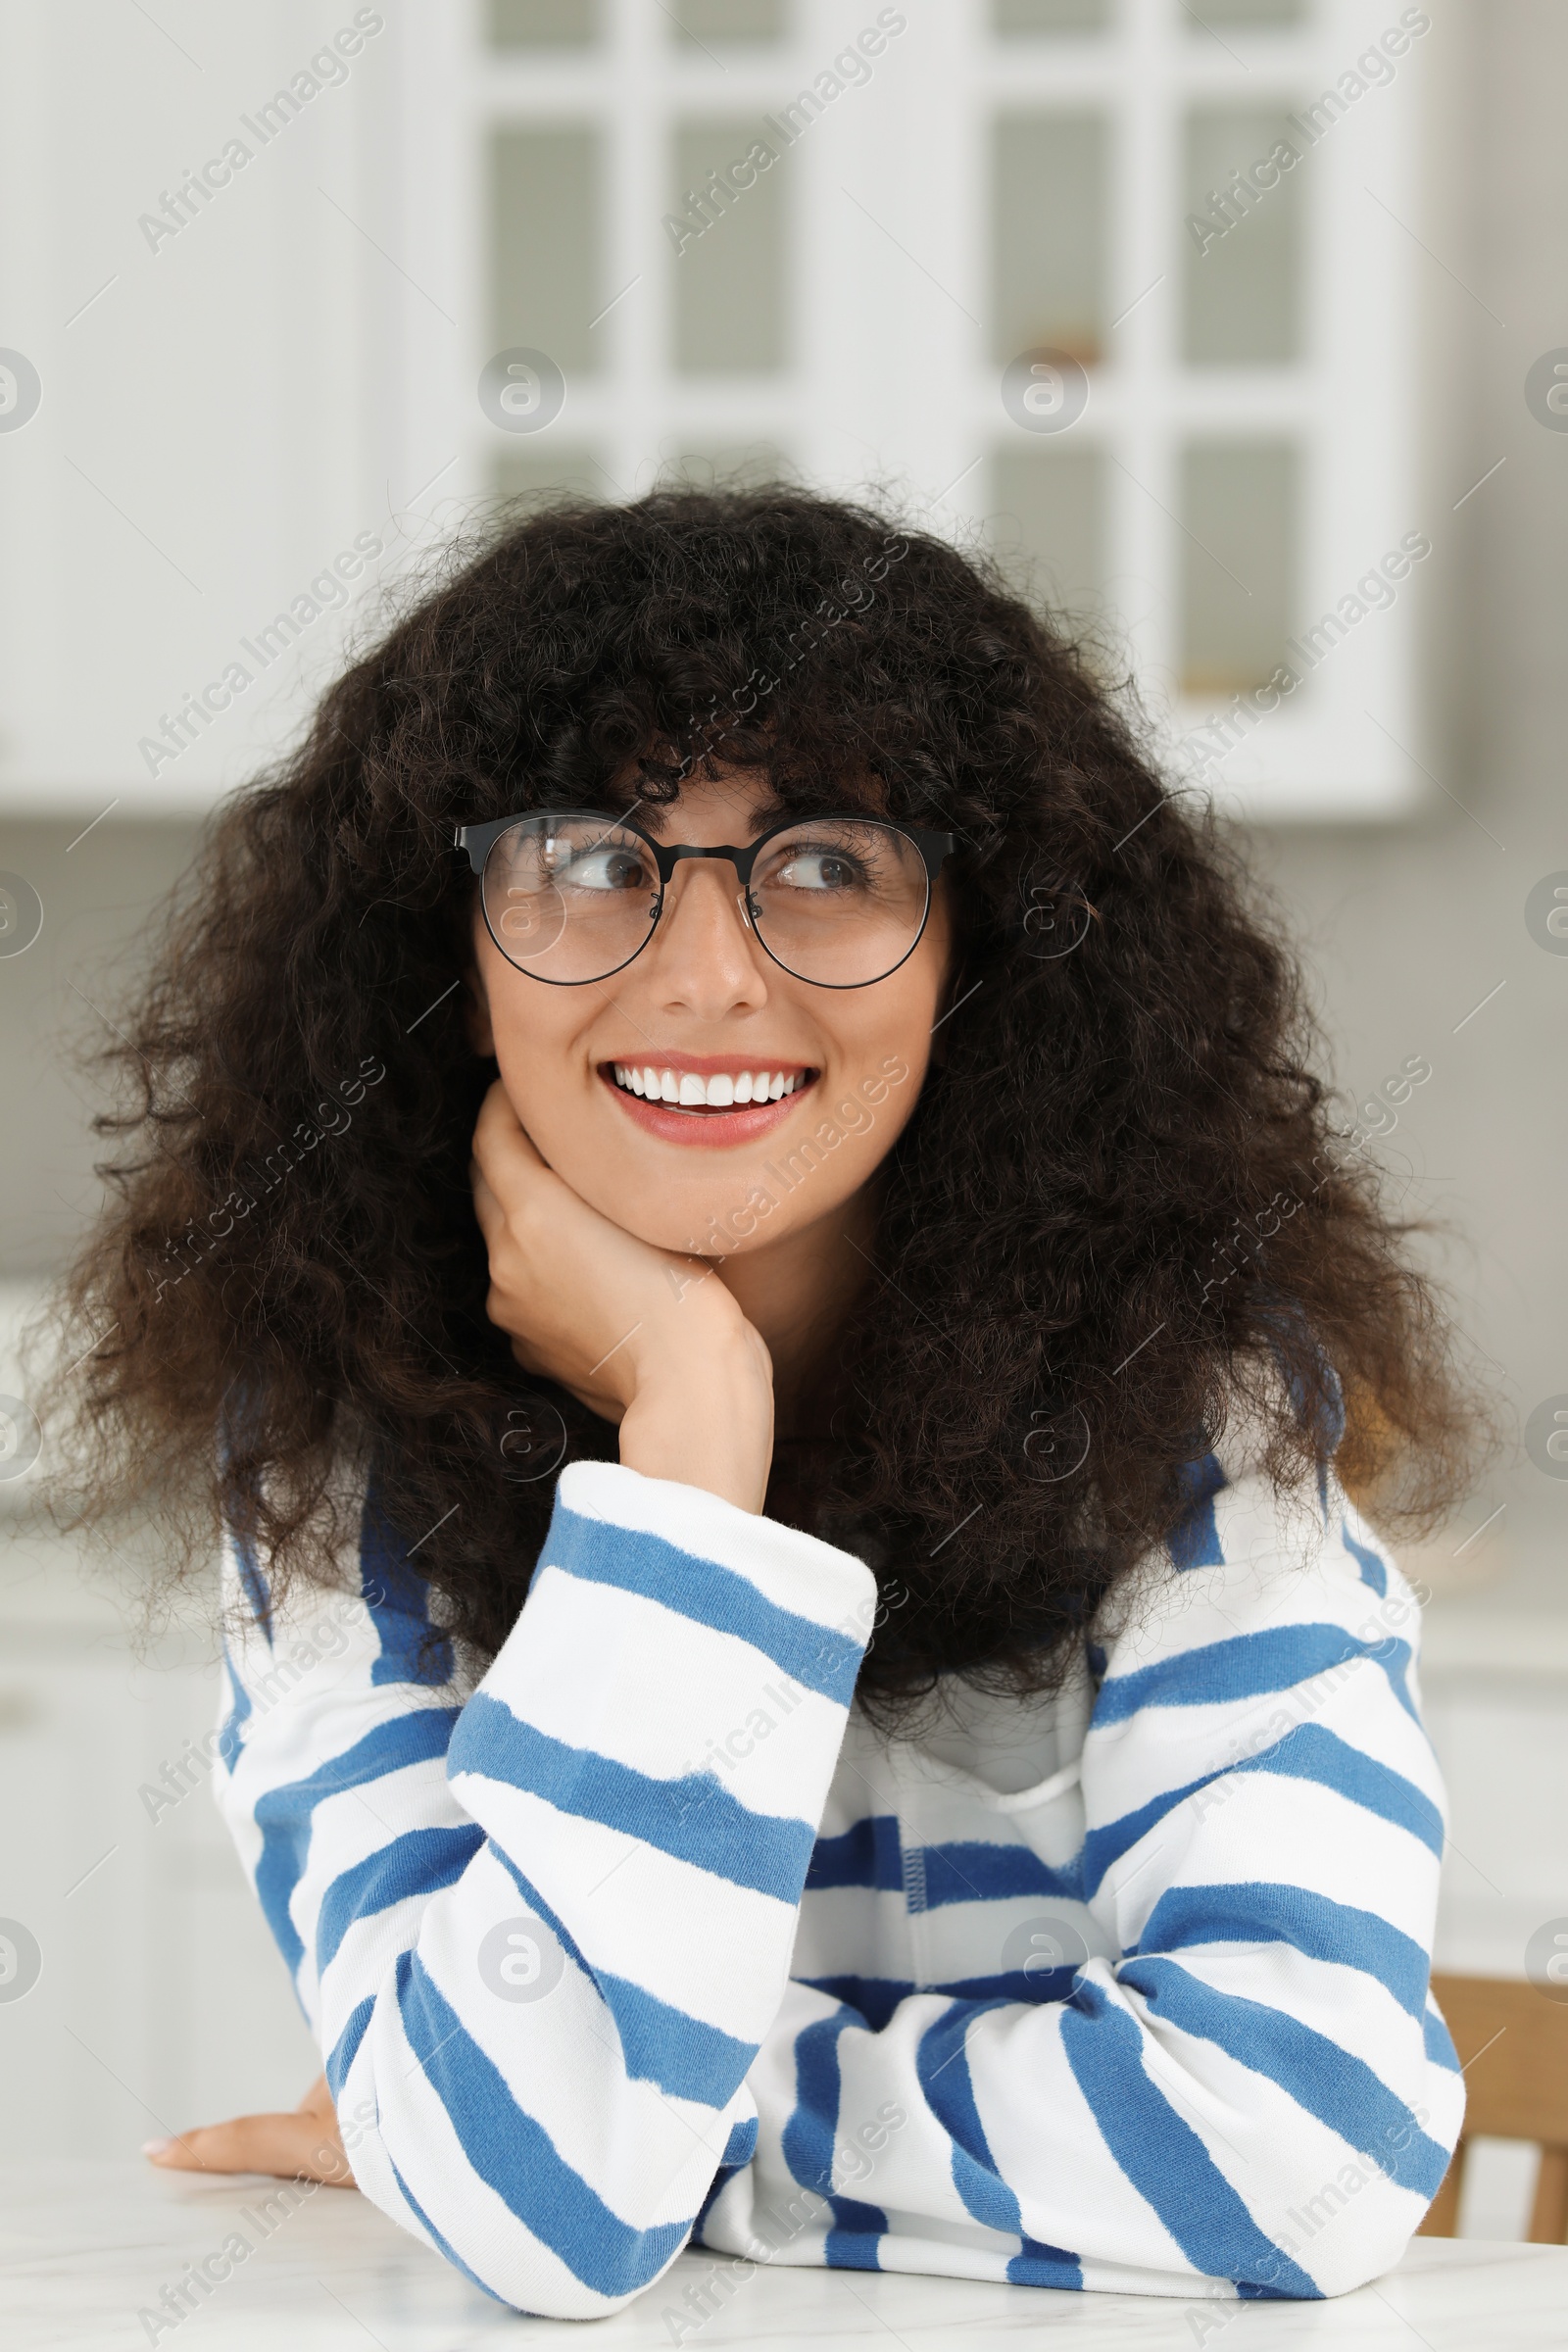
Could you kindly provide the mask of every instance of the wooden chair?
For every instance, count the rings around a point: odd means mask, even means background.
[[[1455,2235],[1468,2139],[1478,2136],[1533,2141],[1541,2147],[1541,2163],[1528,2235],[1529,2243],[1568,2243],[1568,2003],[1555,2003],[1529,1982],[1435,1973],[1432,1992],[1446,2022],[1465,2072],[1467,2102],[1464,2131],[1438,2194],[1420,2228],[1420,2234]]]

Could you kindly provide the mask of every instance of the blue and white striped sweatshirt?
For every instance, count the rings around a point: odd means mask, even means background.
[[[988,1700],[956,1682],[951,1727],[881,1738],[853,1700],[877,1596],[869,1570],[847,1553],[697,1490],[602,1463],[568,1466],[525,1607],[483,1677],[466,1683],[369,1493],[350,1590],[298,1583],[276,1610],[255,1557],[226,1545],[229,1625],[219,1799],[316,2034],[362,2191],[496,2297],[531,2315],[598,2317],[649,2287],[688,2241],[749,2259],[1180,2295],[1318,2297],[1352,2289],[1395,2263],[1441,2182],[1464,2111],[1455,2053],[1427,1989],[1444,1823],[1442,1784],[1417,1711],[1414,1598],[1329,1474],[1304,1503],[1211,1456],[1189,1472],[1189,1507],[1171,1542],[1111,1595],[1061,1692],[1047,1701]]]

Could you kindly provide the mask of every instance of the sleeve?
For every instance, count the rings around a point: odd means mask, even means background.
[[[220,1802],[321,2048],[349,2157],[365,2194],[502,2302],[537,2317],[587,2318],[612,2312],[657,2278],[684,2246],[716,2179],[749,2160],[758,2131],[748,2072],[784,1993],[801,1893],[875,1605],[875,1580],[850,1555],[696,1490],[613,1465],[575,1464],[563,1473],[548,1538],[515,1628],[474,1689],[461,1689],[448,1646],[424,1618],[421,1584],[367,1501],[358,1595],[312,1592],[274,1614],[257,1562],[229,1544],[225,1576],[244,1630],[229,1645]],[[765,1746],[744,1732],[759,1711],[773,1729]]]
[[[754,2167],[722,2189],[702,2229],[706,2244],[755,2258],[1005,2277],[1018,2282],[1200,2296],[1319,2297],[1360,2286],[1396,2263],[1440,2185],[1463,2119],[1463,2089],[1451,2042],[1428,1991],[1444,1825],[1442,1783],[1417,1711],[1414,1597],[1330,1479],[1308,1502],[1281,1502],[1259,1476],[1229,1485],[1215,1464],[1174,1544],[1092,1652],[1099,1679],[1081,1759],[1084,1841],[1049,1871],[1015,1845],[962,1848],[963,1869],[979,1892],[1047,1884],[1086,1957],[1071,1976],[1024,2001],[1002,1946],[1033,1901],[973,1902],[976,1964],[960,1987],[905,1993],[886,2016],[868,2017],[832,1990],[793,1983],[752,2077],[763,2124]],[[906,1848],[877,1879],[897,1904],[899,1880],[934,1885],[942,1851]]]

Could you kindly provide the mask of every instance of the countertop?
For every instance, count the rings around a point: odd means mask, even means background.
[[[242,2177],[212,2180],[158,2173],[138,2161],[0,2166],[0,2336],[18,2352],[116,2352],[173,2343],[186,2352],[449,2352],[505,2339],[516,2345],[573,2340],[582,2352],[698,2343],[707,2352],[745,2343],[810,2344],[815,2352],[902,2343],[907,2352],[970,2352],[978,2339],[1068,2340],[1081,2347],[1223,2347],[1223,2352],[1333,2344],[1340,2351],[1514,2352],[1568,2343],[1568,2249],[1418,2238],[1392,2274],[1351,2295],[1317,2304],[1076,2294],[906,2275],[759,2268],[688,2252],[648,2292],[616,2316],[591,2325],[524,2319],[497,2305],[354,2192]],[[164,2291],[239,2232],[253,2250],[182,2319],[160,2307]]]

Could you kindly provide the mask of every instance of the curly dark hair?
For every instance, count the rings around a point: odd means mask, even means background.
[[[1306,1487],[1339,1433],[1342,1477],[1394,1533],[1432,1525],[1464,1492],[1480,1426],[1439,1299],[1380,1199],[1375,1173],[1337,1131],[1297,969],[1232,841],[1162,784],[1091,662],[982,560],[857,505],[779,488],[662,491],[620,508],[568,503],[489,528],[325,695],[298,754],[218,810],[108,1062],[129,1089],[97,1131],[134,1141],[62,1297],[76,1347],[104,1335],[72,1376],[80,1524],[134,1501],[179,1526],[186,1564],[225,1519],[287,1574],[322,1574],[336,1462],[372,1459],[379,1506],[436,1595],[435,1618],[483,1660],[514,1625],[545,1535],[553,1480],[517,1478],[516,1431],[562,1418],[568,1458],[613,1458],[614,1433],[563,1392],[523,1375],[485,1313],[487,1263],[468,1190],[470,1133],[495,1066],[468,1046],[463,1014],[474,880],[453,852],[454,824],[528,807],[666,800],[715,761],[760,772],[786,809],[847,801],[950,830],[957,967],[936,1065],[882,1172],[875,1272],[837,1341],[832,1415],[780,1441],[768,1509],[866,1557],[888,1593],[860,1688],[890,1717],[953,1669],[1044,1689],[1112,1580],[1174,1527],[1200,1462],[1244,1398],[1276,1482]]]

